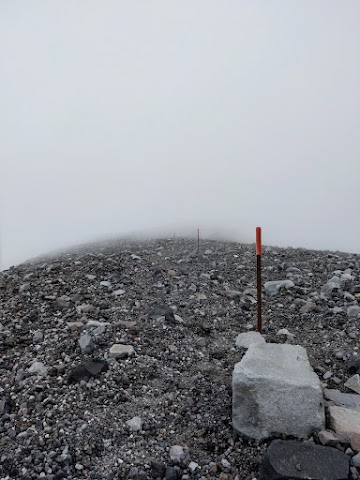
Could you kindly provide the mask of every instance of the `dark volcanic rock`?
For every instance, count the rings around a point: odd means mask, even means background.
[[[266,453],[260,473],[260,480],[278,480],[282,479],[305,480],[348,480],[350,462],[348,456],[334,448],[317,445],[310,443],[304,443],[293,441],[274,440],[271,444]]]
[[[68,377],[68,382],[73,383],[88,379],[92,377],[97,377],[103,372],[107,371],[109,367],[108,362],[104,360],[95,359],[93,360],[85,361],[81,364],[74,368],[70,373]]]

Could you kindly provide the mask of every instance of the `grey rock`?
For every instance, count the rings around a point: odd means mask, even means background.
[[[339,277],[335,276],[333,276],[326,284],[322,286],[321,291],[323,293],[326,295],[328,295],[336,291],[340,290],[341,286]]]
[[[295,335],[289,332],[288,329],[282,328],[284,329],[277,330],[279,331],[275,334],[279,336],[284,335],[290,339],[296,338],[295,337]]]
[[[78,341],[81,351],[82,354],[88,354],[92,352],[94,348],[94,345],[92,336],[87,333],[81,335],[79,341]]]
[[[93,332],[92,333],[93,336],[96,337],[100,336],[104,334],[106,330],[106,326],[107,325],[103,324],[95,328]]]
[[[275,440],[270,444],[263,461],[260,473],[260,480],[275,480],[282,479],[303,480],[348,480],[350,462],[349,457],[340,451],[334,448],[322,446],[311,443],[305,443],[294,441]]]
[[[351,318],[352,317],[357,317],[360,313],[360,306],[358,305],[352,305],[347,308],[347,316]]]
[[[339,439],[335,436],[334,432],[327,430],[323,430],[318,433],[318,437],[321,444],[325,446],[329,446],[334,447],[339,444]]]
[[[133,432],[137,432],[141,430],[142,428],[143,421],[142,421],[141,417],[136,416],[126,422],[127,427]]]
[[[317,306],[316,303],[312,302],[306,302],[300,309],[300,311],[302,314],[306,314],[317,310]]]
[[[234,429],[244,435],[259,440],[269,437],[272,433],[282,433],[306,439],[314,429],[324,429],[325,421],[322,390],[320,380],[311,367],[305,349],[299,345],[275,344],[256,344],[250,346],[242,360],[234,368],[232,381],[233,397],[232,416]]]
[[[293,281],[289,280],[277,280],[273,281],[269,281],[264,283],[265,292],[270,296],[274,296],[278,294],[280,290],[284,288],[287,289],[293,288],[295,285]]]
[[[353,410],[358,410],[360,413],[360,395],[354,394],[343,393],[337,390],[333,389],[328,389],[324,388],[324,397],[334,405],[349,408]]]
[[[101,281],[100,284],[100,286],[111,288],[111,284],[112,285],[110,281]]]
[[[44,337],[43,333],[39,330],[35,332],[33,336],[33,343],[35,344],[39,344],[43,342],[44,338]]]
[[[197,462],[191,461],[188,466],[188,467],[193,473],[199,468],[199,464],[195,463]]]
[[[29,284],[31,283],[26,283],[22,284],[19,288],[19,292],[21,293],[24,293],[30,290],[31,285]]]
[[[345,387],[354,391],[359,394],[360,394],[360,376],[359,374],[355,374],[346,381],[344,385]]]
[[[136,353],[135,352],[133,346],[129,345],[119,344],[114,344],[110,349],[109,354],[110,358],[120,359],[132,356]]]
[[[259,332],[251,331],[239,334],[236,339],[236,346],[240,348],[248,348],[251,344],[265,343],[265,339],[264,338]]]
[[[94,306],[90,304],[83,304],[76,307],[76,310],[78,314],[83,314],[90,313],[94,310]]]
[[[175,445],[170,448],[169,456],[170,454],[170,459],[174,462],[180,463],[185,457],[185,453],[183,447],[179,445]]]
[[[178,473],[176,469],[172,467],[166,467],[164,476],[166,480],[178,480],[179,476],[178,477]]]
[[[328,410],[329,411],[330,427],[341,439],[351,444],[352,449],[358,452],[360,451],[360,412],[355,410],[349,410],[351,409],[335,406],[330,406]]]
[[[44,376],[47,375],[48,369],[49,368],[45,366],[44,363],[38,361],[34,361],[28,370],[30,374],[35,374],[40,376]]]
[[[359,453],[355,455],[354,455],[351,460],[351,462],[355,467],[360,468],[360,453]]]
[[[108,362],[104,360],[96,359],[85,361],[79,365],[72,369],[68,377],[68,383],[77,383],[82,380],[86,380],[92,377],[99,377],[101,373],[106,372],[109,368]]]
[[[123,289],[118,289],[112,292],[113,297],[114,296],[120,296],[124,294],[125,294],[125,290]]]
[[[70,307],[70,298],[67,296],[64,296],[56,298],[53,304],[54,308],[59,310],[66,309]]]

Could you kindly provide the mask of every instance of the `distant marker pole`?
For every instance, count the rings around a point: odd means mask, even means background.
[[[198,227],[197,232],[197,242],[198,256],[200,252],[200,230]]]
[[[262,250],[261,231],[261,227],[256,227],[256,246],[257,268],[257,312],[258,316],[257,327],[257,331],[262,334],[262,297],[261,274],[261,260]]]

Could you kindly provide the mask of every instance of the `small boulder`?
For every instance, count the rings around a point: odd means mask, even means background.
[[[260,480],[276,480],[280,479],[305,480],[347,480],[349,474],[350,460],[348,456],[342,452],[334,448],[321,446],[311,443],[304,443],[291,440],[289,441],[275,440],[270,444],[263,461],[260,473]]]
[[[325,420],[322,389],[320,381],[310,365],[305,348],[298,345],[261,343],[251,345],[240,362],[236,364],[233,372],[232,387],[233,396],[232,411],[233,429],[244,435],[257,440],[262,440],[274,434],[284,434],[291,435],[301,438],[307,438],[314,429],[325,429]]]
[[[69,375],[68,380],[69,383],[76,383],[82,380],[86,380],[92,377],[98,377],[101,373],[106,372],[109,368],[108,362],[106,360],[96,359],[85,361],[79,365],[72,369]]]
[[[349,442],[354,451],[360,452],[360,412],[346,408],[335,406],[330,406],[329,408],[330,426],[332,430],[341,437],[342,440]]]

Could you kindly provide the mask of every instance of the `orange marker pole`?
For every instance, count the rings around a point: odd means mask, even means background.
[[[261,273],[261,260],[262,250],[261,231],[261,227],[256,227],[256,245],[257,267],[257,312],[258,314],[257,331],[262,334],[262,296]]]

